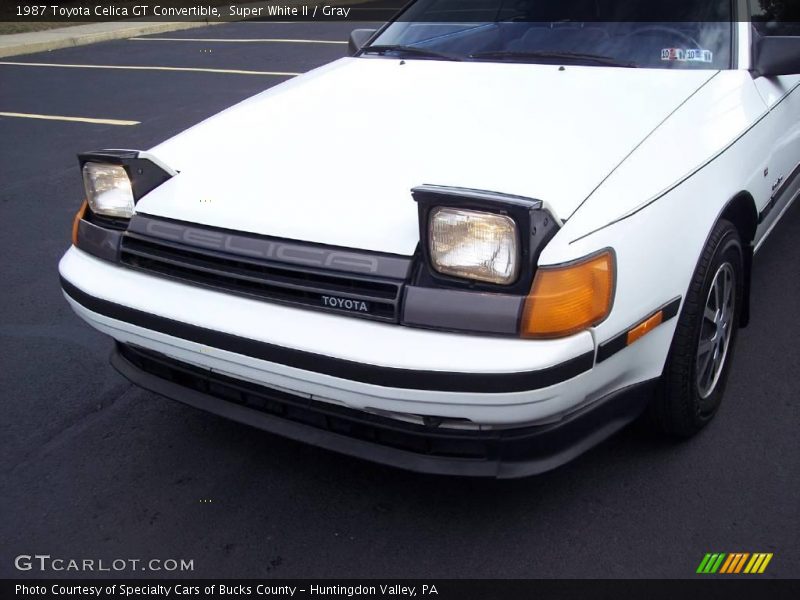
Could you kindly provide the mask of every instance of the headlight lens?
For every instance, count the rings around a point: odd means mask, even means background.
[[[83,167],[83,179],[88,202],[92,211],[98,214],[114,217],[130,218],[133,214],[134,208],[134,200],[131,182],[123,166],[90,162],[86,162]]]
[[[520,263],[518,233],[514,220],[504,215],[472,210],[448,208],[437,208],[432,211],[429,222],[429,246],[431,262],[435,270],[443,274],[499,284],[511,284],[517,277]]]

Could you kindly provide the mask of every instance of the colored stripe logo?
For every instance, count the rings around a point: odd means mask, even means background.
[[[706,553],[695,573],[702,574],[760,574],[764,573],[773,556],[773,553]]]

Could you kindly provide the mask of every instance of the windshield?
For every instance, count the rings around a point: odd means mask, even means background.
[[[731,67],[733,21],[731,0],[672,0],[665,2],[626,0],[419,0],[408,8],[363,50],[365,55],[375,54],[395,57],[406,54],[409,58],[541,63],[548,64],[575,64],[675,69],[725,69]]]

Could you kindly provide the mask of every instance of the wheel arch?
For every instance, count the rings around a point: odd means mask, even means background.
[[[758,224],[758,214],[753,196],[747,191],[742,191],[737,194],[727,203],[719,218],[729,220],[737,229],[742,241],[744,269],[743,296],[743,304],[740,316],[740,327],[746,327],[749,322],[750,316],[751,274],[754,249],[754,241]]]

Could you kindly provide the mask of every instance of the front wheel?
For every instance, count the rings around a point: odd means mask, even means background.
[[[744,265],[742,243],[737,228],[724,218],[715,225],[698,262],[678,322],[663,374],[651,410],[657,428],[668,434],[685,437],[695,434],[713,418],[721,402],[730,369],[743,299]]]

